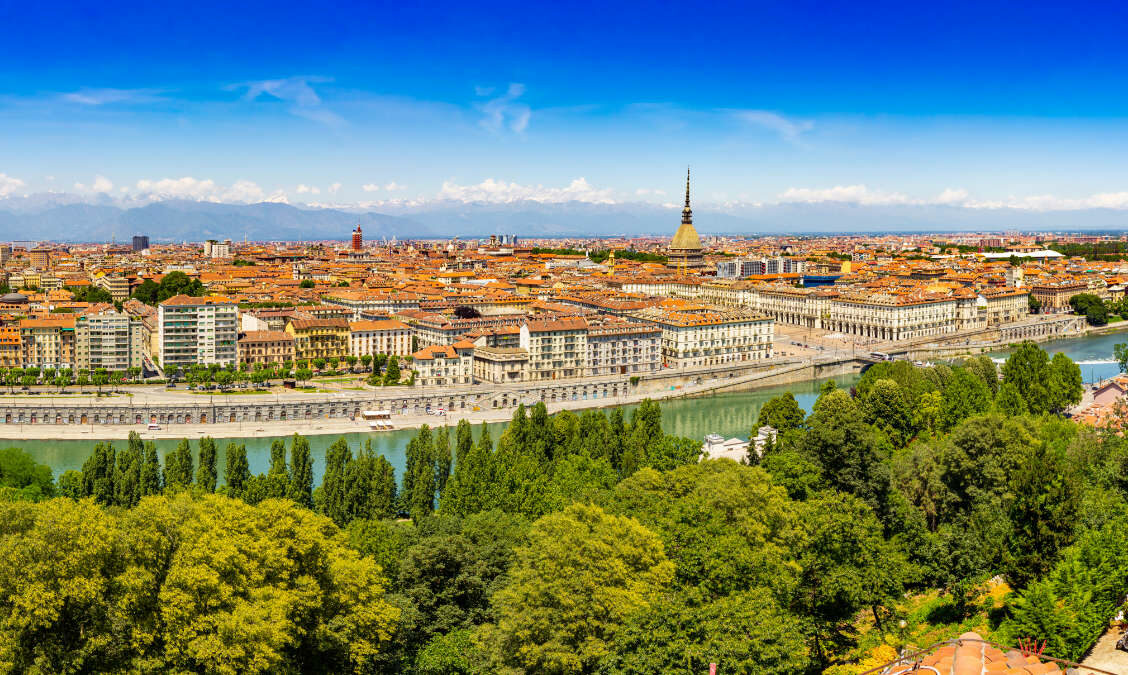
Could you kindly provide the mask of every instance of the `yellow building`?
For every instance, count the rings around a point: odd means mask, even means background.
[[[299,360],[322,358],[341,358],[349,354],[350,338],[350,330],[348,321],[342,318],[328,318],[324,319],[296,319],[289,322],[284,330],[294,338],[294,357]]]

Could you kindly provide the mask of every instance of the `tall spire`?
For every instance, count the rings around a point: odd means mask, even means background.
[[[682,220],[683,224],[692,224],[692,213],[690,205],[690,170],[687,166],[687,173],[686,192],[685,205],[683,209]]]

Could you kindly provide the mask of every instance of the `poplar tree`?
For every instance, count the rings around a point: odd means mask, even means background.
[[[150,440],[144,444],[144,457],[140,473],[140,496],[149,496],[161,494],[162,490],[161,475],[161,468],[155,443]]]
[[[214,439],[207,437],[202,437],[199,443],[199,462],[195,480],[196,486],[207,492],[214,492],[217,482],[217,449]]]
[[[126,448],[117,458],[117,464],[115,476],[115,483],[116,503],[127,508],[137,505],[141,496],[141,474],[144,457],[144,447],[139,435],[135,432],[130,432]]]
[[[413,505],[414,485],[419,471],[418,464],[425,463],[433,474],[433,444],[431,431],[428,425],[423,425],[407,445],[402,489],[401,493],[402,499],[401,510],[410,514]]]
[[[286,497],[307,508],[313,508],[312,491],[312,463],[310,455],[310,447],[307,439],[295,433],[291,445],[290,475]]]
[[[286,447],[284,441],[276,438],[271,445],[271,462],[267,475],[262,479],[263,487],[262,493],[259,499],[280,498],[286,497],[289,484],[289,473],[286,461]]]
[[[350,520],[350,512],[357,509],[350,508],[349,499],[355,497],[355,493],[350,494],[348,487],[348,469],[353,460],[351,451],[345,439],[341,437],[328,448],[326,455],[326,466],[319,492],[319,510],[340,526],[344,526]]]
[[[171,490],[183,489],[191,486],[193,477],[193,459],[188,439],[182,439],[177,445],[173,452],[167,456],[164,471],[164,482],[166,489]]]
[[[447,483],[450,476],[452,464],[452,456],[450,444],[449,429],[445,426],[437,431],[434,444],[435,473],[436,477],[436,488],[440,495],[444,492]]]
[[[116,500],[116,492],[114,484],[116,470],[115,451],[111,443],[97,443],[91,456],[84,462],[82,470],[84,496],[93,497],[96,502],[103,505],[113,505]]]
[[[224,476],[228,495],[235,498],[243,498],[246,492],[248,483],[250,479],[249,466],[247,458],[245,445],[232,442],[227,445],[225,456],[225,471]]]

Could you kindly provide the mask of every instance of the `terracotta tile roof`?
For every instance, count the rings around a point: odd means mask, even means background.
[[[1015,649],[1005,649],[984,640],[977,633],[969,632],[961,635],[958,639],[943,643],[923,653],[918,653],[870,671],[863,675],[875,675],[879,673],[897,673],[901,675],[935,675],[939,672],[943,675],[1038,675],[1062,673],[1062,667],[1071,665],[1061,661],[1061,666],[1050,657],[1041,657]],[[1107,671],[1092,670],[1097,674]]]
[[[347,329],[349,325],[347,320],[343,318],[315,318],[311,319],[295,319],[291,321],[289,325],[295,330],[303,330],[315,328],[328,328]]]
[[[391,319],[383,320],[362,320],[349,323],[349,327],[352,332],[386,330],[406,330],[410,327],[403,322]]]
[[[218,295],[198,297],[183,295],[176,295],[159,304],[163,306],[173,305],[182,305],[187,306],[194,305],[235,304],[231,299]]]
[[[263,330],[259,331],[248,331],[242,334],[239,338],[239,343],[267,342],[293,341],[293,337],[289,334],[283,331]]]

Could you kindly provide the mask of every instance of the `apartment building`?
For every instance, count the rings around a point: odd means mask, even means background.
[[[276,365],[291,361],[295,359],[294,340],[293,336],[284,331],[263,330],[259,331],[248,331],[240,334],[238,341],[238,361],[250,365],[260,364],[269,365]]]
[[[225,365],[237,362],[237,350],[239,315],[237,304],[229,299],[221,296],[193,297],[179,294],[161,303],[158,308],[158,339],[161,366],[167,370],[199,364],[205,365],[216,364]]]
[[[77,316],[75,323],[75,356],[76,368],[80,370],[94,370],[102,368],[112,372],[126,372],[129,368],[142,366],[144,356],[146,335],[141,319],[132,317],[126,313],[107,308]]]
[[[588,355],[587,340],[587,322],[582,318],[561,318],[557,319],[529,321],[521,325],[520,348],[526,350],[529,355],[529,370],[527,379],[531,381],[540,381],[583,376]]]
[[[285,332],[293,337],[295,359],[306,360],[320,358],[340,358],[349,354],[350,334],[348,321],[342,318],[328,318],[324,319],[294,319],[286,325]]]
[[[981,295],[986,313],[986,322],[989,327],[1023,320],[1029,318],[1029,292],[1016,288],[986,289]]]
[[[123,302],[130,298],[130,284],[128,278],[121,276],[102,275],[95,280],[95,285],[107,291],[114,302]]]
[[[587,352],[584,372],[585,376],[602,376],[620,374],[643,374],[660,370],[662,361],[661,352],[662,328],[655,324],[602,317],[587,319]]]
[[[383,354],[406,356],[412,354],[412,331],[408,325],[400,321],[390,320],[362,320],[349,323],[350,336],[349,343],[349,354],[356,356]]]
[[[413,367],[417,386],[443,386],[472,384],[474,377],[474,363],[473,355],[475,348],[474,344],[468,341],[459,341],[452,345],[431,345],[413,353]]]
[[[21,332],[19,322],[17,321],[0,325],[0,368],[7,368],[22,367]]]
[[[20,320],[20,336],[21,358],[23,367],[70,369],[75,368],[75,315],[64,315],[44,318],[30,318]]]
[[[476,381],[497,384],[513,382],[522,382],[527,379],[529,370],[529,355],[527,351],[518,347],[502,347],[476,346],[473,352],[473,374]]]
[[[773,355],[774,320],[762,314],[739,310],[674,311],[653,307],[637,312],[636,317],[660,326],[662,333],[661,353],[663,365],[672,368],[703,367],[739,362],[769,359]]]

